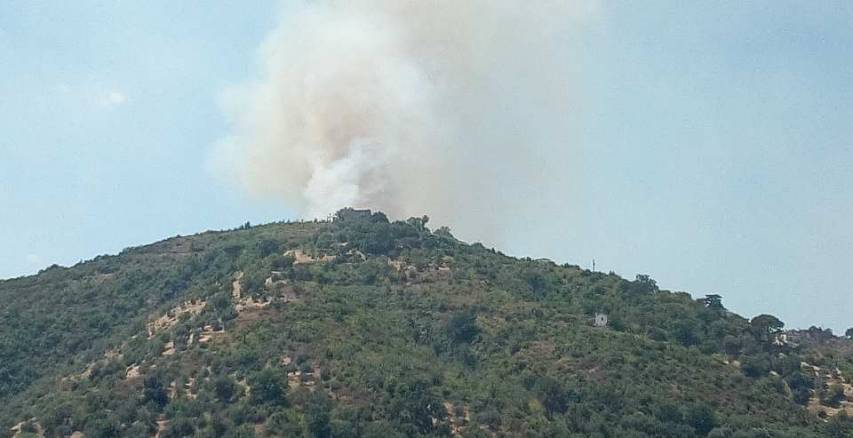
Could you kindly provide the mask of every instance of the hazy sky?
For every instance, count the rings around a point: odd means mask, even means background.
[[[746,316],[769,311],[793,326],[821,325],[839,330],[853,325],[853,291],[847,283],[853,252],[853,2],[828,1],[762,2],[605,1],[577,36],[579,89],[575,118],[579,131],[576,186],[565,188],[575,213],[561,235],[541,235],[548,217],[525,218],[504,250],[510,254],[540,256],[587,266],[594,257],[599,269],[627,276],[647,272],[664,287],[700,294],[720,293],[728,307]],[[251,199],[212,174],[206,164],[213,144],[229,132],[219,103],[224,89],[255,74],[258,45],[277,24],[281,6],[276,0],[205,3],[200,1],[58,1],[4,0],[0,8],[0,278],[31,273],[52,263],[68,264],[174,235],[293,217],[293,209],[271,199]]]

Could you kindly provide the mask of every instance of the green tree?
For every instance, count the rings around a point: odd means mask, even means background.
[[[314,392],[309,400],[305,409],[305,435],[309,437],[318,438],[326,438],[331,436],[330,414],[331,404],[325,395],[319,392]]]
[[[547,286],[547,280],[544,275],[537,271],[532,269],[524,273],[523,277],[534,296],[538,298],[542,298]]]
[[[833,384],[826,388],[821,394],[820,400],[823,405],[834,407],[838,407],[841,401],[845,400],[844,387],[839,384]]]
[[[845,335],[847,338],[853,340],[853,327],[846,329]]]
[[[261,257],[266,257],[270,255],[279,251],[280,247],[279,243],[273,240],[269,239],[262,239],[256,243],[256,248]]]
[[[273,270],[279,271],[283,271],[288,269],[292,267],[295,260],[293,256],[287,255],[277,255],[272,257],[270,261],[270,265]]]
[[[682,423],[684,420],[684,416],[678,405],[669,401],[662,401],[656,405],[655,413],[654,413],[658,420],[664,423]]]
[[[743,347],[742,339],[731,335],[726,335],[723,339],[723,350],[726,354],[734,356],[738,355],[741,351]]]
[[[287,382],[280,370],[269,368],[265,368],[254,375],[251,380],[251,397],[254,403],[262,404],[283,405],[286,401]]]
[[[764,353],[741,357],[741,368],[744,374],[750,377],[754,377],[755,378],[764,376],[768,374],[770,370],[770,362],[769,357]]]
[[[117,418],[113,415],[106,415],[108,416],[98,418],[89,426],[85,432],[85,436],[97,438],[116,438],[121,436],[121,427]]]
[[[656,281],[648,275],[644,274],[637,274],[633,283],[633,291],[637,293],[653,293],[658,291],[658,287]]]
[[[286,410],[277,412],[271,415],[266,425],[269,432],[278,436],[289,437],[293,436],[294,437],[301,435],[302,429],[302,418],[298,413],[292,410]]]
[[[754,334],[761,340],[769,340],[771,335],[779,331],[784,327],[784,323],[775,316],[764,314],[754,317],[750,322],[750,326]]]
[[[450,228],[446,226],[442,226],[435,230],[434,234],[436,235],[444,238],[455,239],[455,237],[453,236]]]
[[[444,420],[447,414],[440,399],[434,394],[428,382],[419,379],[414,381],[401,384],[396,390],[396,396],[392,405],[392,411],[395,412],[395,417],[402,423],[413,428],[410,434],[428,434],[436,428],[436,424]]]
[[[364,428],[362,435],[365,438],[405,438],[404,434],[394,429],[392,425],[386,421],[380,420],[368,423]]]
[[[814,387],[814,382],[812,378],[799,371],[795,371],[785,378],[788,385],[791,390],[795,402],[803,405],[807,404],[811,397],[811,391]]]
[[[717,418],[715,413],[708,405],[701,403],[690,405],[685,414],[686,422],[694,428],[698,432],[700,436],[705,436],[713,429],[717,426]]]
[[[722,303],[722,296],[715,294],[709,294],[704,298],[700,300],[704,306],[710,309],[715,310],[724,310]]]
[[[161,407],[166,405],[169,400],[168,395],[161,378],[159,374],[152,374],[145,377],[143,384],[143,400],[152,402]]]
[[[215,379],[213,383],[214,393],[219,400],[228,403],[234,401],[238,395],[237,383],[229,376],[220,376]]]
[[[853,436],[853,418],[850,418],[845,411],[843,411],[835,416],[824,425],[824,436],[832,438],[848,438]]]
[[[696,320],[690,319],[683,319],[678,321],[677,321],[673,329],[673,335],[677,341],[686,346],[690,346],[698,344],[700,339],[699,336],[699,324]]]
[[[547,376],[546,378],[540,379],[537,385],[543,407],[548,411],[549,415],[560,414],[565,413],[569,406],[569,399],[566,392],[560,383],[556,380]]]
[[[161,436],[165,438],[180,438],[193,436],[195,432],[195,427],[190,419],[185,417],[180,417],[171,421],[165,432]]]
[[[447,330],[449,339],[454,343],[468,343],[473,341],[479,335],[479,329],[476,323],[477,319],[476,313],[472,310],[456,312],[451,316],[447,324]]]
[[[420,218],[413,217],[408,219],[407,223],[415,228],[418,232],[422,232],[427,231],[426,225],[429,221],[429,217],[425,215]]]

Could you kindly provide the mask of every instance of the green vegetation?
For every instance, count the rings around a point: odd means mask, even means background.
[[[847,404],[841,379],[828,380],[800,363],[853,375],[853,343],[817,329],[799,333],[797,343],[780,340],[784,324],[769,314],[747,320],[726,310],[719,294],[696,300],[686,293],[664,291],[647,275],[638,275],[634,281],[544,260],[514,259],[481,245],[458,242],[446,228],[430,232],[427,217],[391,222],[381,213],[341,210],[332,222],[280,223],[175,238],[65,268],[52,267],[35,276],[0,282],[0,403],[0,437],[20,423],[20,435],[66,436],[79,431],[87,436],[238,437],[249,436],[374,437],[436,436],[753,437],[852,436],[853,422],[845,414],[818,416],[803,407],[816,399],[832,410]],[[608,327],[592,327],[595,313],[608,314]]]

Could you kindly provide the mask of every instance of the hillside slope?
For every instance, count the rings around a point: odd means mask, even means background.
[[[844,376],[853,375],[853,349],[849,340],[799,334],[796,341],[780,338],[782,323],[767,314],[748,320],[726,311],[716,295],[696,301],[687,294],[662,291],[645,275],[633,281],[548,261],[511,258],[477,244],[460,243],[446,229],[428,230],[426,217],[391,223],[381,214],[343,209],[332,222],[280,223],[176,238],[98,258],[70,268],[52,267],[34,276],[0,282],[0,436],[204,436],[289,436],[350,437],[441,436],[750,437],[853,436],[852,390]],[[607,314],[607,326],[593,327],[593,314]]]

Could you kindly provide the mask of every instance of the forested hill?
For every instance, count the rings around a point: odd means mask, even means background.
[[[447,436],[480,437],[773,437],[853,437],[853,390],[846,379],[853,375],[853,342],[822,330],[784,332],[782,322],[768,314],[747,319],[727,311],[719,295],[701,298],[660,290],[648,275],[631,280],[543,260],[517,259],[485,247],[456,240],[447,229],[429,230],[426,217],[390,223],[384,214],[347,209],[328,222],[280,223],[175,238],[65,268],[51,267],[34,276],[0,282],[0,436],[171,437],[247,437],[251,436],[368,437]]]

